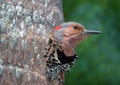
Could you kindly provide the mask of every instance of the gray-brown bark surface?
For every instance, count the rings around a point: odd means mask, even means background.
[[[53,27],[63,22],[62,7],[62,0],[0,0],[0,85],[52,85],[52,83],[47,80],[45,72],[46,67],[46,63],[44,58],[43,56],[44,48],[45,48],[48,35],[48,34],[52,27]]]

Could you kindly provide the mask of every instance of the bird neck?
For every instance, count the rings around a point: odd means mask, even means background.
[[[76,55],[75,54],[75,52],[73,47],[69,46],[68,45],[63,43],[62,46],[63,51],[65,54],[65,55],[69,57],[70,56]]]
[[[75,54],[74,48],[69,46],[66,44],[60,42],[53,38],[50,38],[49,41],[49,45],[53,45],[54,49],[55,50],[59,50],[65,54],[63,55],[66,55],[68,57],[76,55]]]

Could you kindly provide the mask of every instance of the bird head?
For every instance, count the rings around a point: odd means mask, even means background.
[[[88,35],[98,34],[102,33],[100,31],[88,30],[84,29],[86,28],[80,24],[76,22],[65,22],[63,23],[58,26],[57,26],[54,28],[55,32],[55,36],[58,42],[60,42],[63,49],[66,55],[70,56],[74,54],[74,49],[81,41],[85,39]]]

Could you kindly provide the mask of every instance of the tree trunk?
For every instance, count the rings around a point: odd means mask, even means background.
[[[53,85],[53,82],[51,82],[47,79],[46,74],[46,64],[45,59],[43,56],[44,49],[46,46],[47,39],[49,31],[55,26],[63,22],[62,5],[62,0],[0,0],[0,48],[0,85]]]

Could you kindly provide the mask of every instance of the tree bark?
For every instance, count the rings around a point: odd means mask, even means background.
[[[46,64],[45,60],[43,56],[44,49],[46,46],[47,39],[49,31],[51,31],[53,27],[63,22],[62,5],[62,0],[0,0],[0,85],[53,85],[53,82],[51,82],[47,79],[46,74]]]

